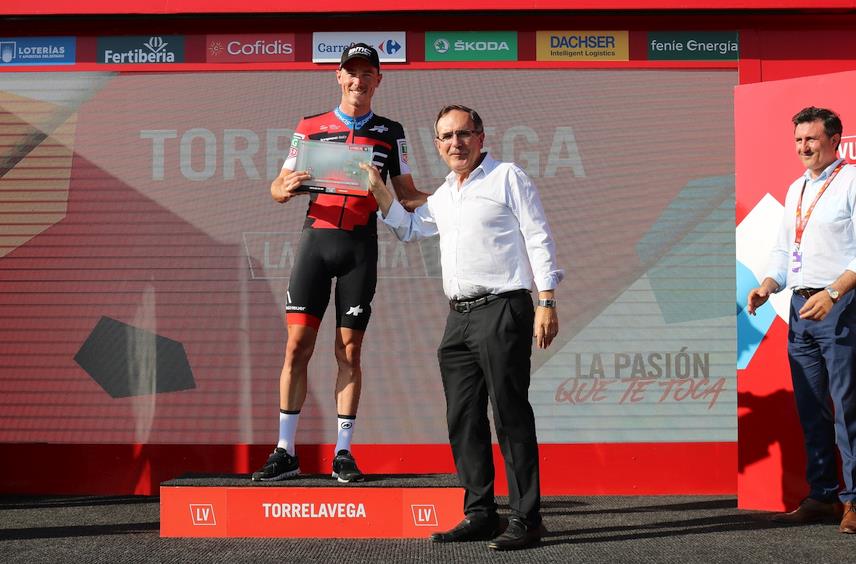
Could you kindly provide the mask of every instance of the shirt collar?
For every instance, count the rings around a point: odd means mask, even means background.
[[[485,153],[485,155],[481,162],[468,176],[467,181],[475,178],[480,174],[487,175],[496,167],[498,163],[489,153]],[[456,175],[453,170],[446,177],[446,182],[451,186],[455,186],[457,179]]]
[[[804,177],[810,182],[825,181],[829,176],[838,164],[842,162],[845,159],[839,158],[828,166],[817,178],[813,179],[811,177],[811,171],[807,169],[804,174]]]

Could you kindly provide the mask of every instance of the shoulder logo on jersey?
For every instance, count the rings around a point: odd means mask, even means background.
[[[324,124],[319,127],[319,129],[323,131],[328,130],[335,131],[341,129],[341,126],[337,124]]]
[[[398,139],[397,141],[400,158],[401,162],[408,164],[408,153],[407,144],[405,139]]]
[[[298,152],[299,141],[305,138],[305,135],[298,133],[294,133],[291,141],[290,148],[288,154],[288,158],[294,158],[297,156]]]
[[[372,132],[383,133],[389,130],[389,128],[381,124],[380,125],[376,125],[368,130]]]

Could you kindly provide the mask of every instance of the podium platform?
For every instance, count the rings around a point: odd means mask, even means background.
[[[162,483],[160,487],[160,537],[273,537],[296,538],[425,538],[435,531],[451,529],[461,520],[464,493],[454,474],[404,475],[369,475],[364,482],[342,484],[328,475],[308,475],[278,482],[252,482],[249,475],[212,475],[190,474]]]

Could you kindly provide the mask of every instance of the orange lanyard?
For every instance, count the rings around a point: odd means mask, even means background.
[[[796,209],[795,244],[797,248],[799,248],[803,234],[814,208],[818,201],[845,163],[844,160],[835,167],[817,194],[806,212],[805,218],[801,214],[803,196],[807,183],[807,178],[804,182]]]

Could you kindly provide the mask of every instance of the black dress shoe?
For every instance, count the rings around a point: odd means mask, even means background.
[[[433,542],[443,543],[450,542],[462,542],[469,541],[488,540],[494,537],[498,534],[500,526],[500,519],[495,513],[494,515],[479,517],[466,517],[457,525],[449,531],[433,533],[430,538]]]
[[[500,551],[514,550],[526,548],[537,544],[540,540],[544,530],[541,524],[535,527],[528,527],[522,520],[515,518],[510,518],[508,526],[504,533],[490,541],[487,548]]]

